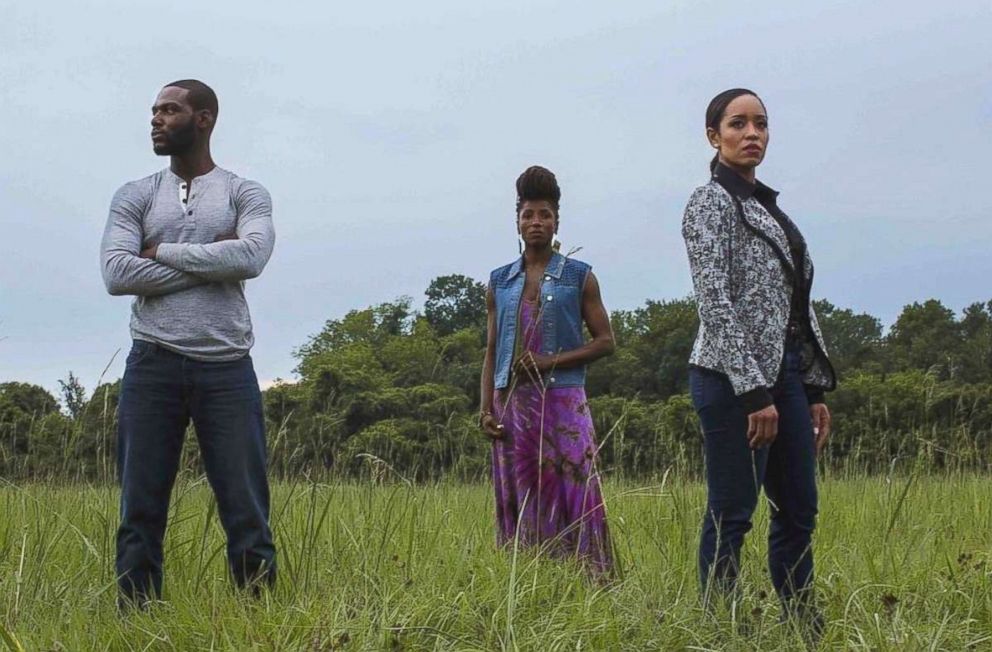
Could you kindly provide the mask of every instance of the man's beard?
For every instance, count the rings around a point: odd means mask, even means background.
[[[157,143],[153,143],[153,150],[158,155],[165,156],[180,155],[185,153],[190,150],[195,140],[196,135],[195,126],[191,119],[187,124],[170,132],[164,132],[165,142]]]

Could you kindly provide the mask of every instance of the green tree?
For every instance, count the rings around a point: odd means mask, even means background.
[[[698,329],[699,323],[696,302],[690,298],[663,301],[647,301],[645,307],[635,312],[635,329],[642,334],[634,345],[635,354],[649,370],[653,393],[662,399],[688,390],[688,362]]]
[[[75,420],[81,415],[82,411],[86,404],[86,391],[82,384],[72,371],[69,371],[68,376],[65,380],[58,380],[63,405],[71,418]]]
[[[361,310],[350,310],[343,318],[327,321],[323,329],[294,351],[294,356],[302,362],[327,351],[332,351],[353,343],[379,344],[389,336],[405,334],[409,331],[413,316],[411,309],[412,298],[402,297],[393,302],[386,302]],[[303,373],[299,367],[296,372]]]
[[[916,369],[935,373],[938,378],[948,378],[956,375],[962,347],[961,329],[952,311],[937,300],[931,299],[921,304],[917,302],[906,306],[895,322],[887,339],[890,366],[897,370]]]
[[[484,329],[486,320],[486,285],[462,274],[453,274],[434,278],[425,293],[427,297],[425,304],[424,315],[429,323],[439,335],[443,336],[465,329]]]
[[[16,464],[22,469],[36,469],[39,465],[44,466],[46,462],[37,456],[32,460],[28,460],[27,455],[46,442],[61,436],[64,417],[58,413],[58,403],[54,396],[40,386],[18,382],[0,383],[0,461],[0,472],[9,473]]]
[[[813,303],[831,361],[838,374],[843,375],[857,369],[861,369],[877,362],[882,344],[882,325],[879,319],[867,313],[855,313],[851,310],[838,308],[827,300],[817,300]]]
[[[439,345],[441,358],[438,379],[462,390],[471,400],[473,411],[478,407],[480,396],[480,380],[484,355],[484,345],[480,340],[479,333],[471,330],[462,330],[440,338]]]
[[[431,382],[441,375],[442,357],[440,343],[434,331],[424,318],[415,321],[409,332],[402,335],[385,338],[376,351],[377,357],[385,370],[390,373],[393,385],[410,386]]]
[[[15,382],[0,383],[0,421],[6,422],[9,418],[22,417],[39,417],[49,414],[58,410],[58,402],[48,391],[39,386],[27,383]]]
[[[593,396],[604,394],[660,399],[688,391],[688,361],[698,327],[698,316],[695,302],[690,297],[667,301],[647,301],[644,306],[635,310],[614,312],[611,319],[617,343],[617,354],[592,366],[589,372],[589,393]]]
[[[963,317],[960,322],[961,335],[962,339],[960,357],[958,365],[961,379],[965,382],[974,383],[992,383],[992,301],[983,304],[979,302],[969,305],[964,311]]]

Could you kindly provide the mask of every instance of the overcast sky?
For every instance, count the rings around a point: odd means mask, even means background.
[[[247,289],[256,330],[255,364],[260,381],[292,377],[292,350],[329,320],[350,310],[410,294],[419,306],[431,278],[453,272],[485,279],[489,270],[517,256],[513,223],[514,179],[530,163],[555,170],[563,189],[561,239],[595,267],[608,308],[635,308],[645,300],[686,296],[691,287],[680,231],[682,209],[693,188],[706,182],[710,151],[703,135],[703,114],[710,97],[728,87],[747,86],[761,93],[770,113],[771,144],[758,178],[781,191],[780,203],[804,231],[817,267],[814,295],[891,322],[905,304],[935,296],[955,310],[992,296],[992,192],[988,159],[992,144],[992,4],[987,0],[853,2],[537,2],[271,3],[240,0],[182,5],[117,0],[60,4],[0,1],[0,381],[24,380],[51,388],[72,369],[90,390],[116,350],[129,347],[129,299],[105,294],[97,254],[111,196],[119,186],[168,165],[151,152],[148,109],[161,85],[177,78],[198,77],[216,89],[222,106],[212,148],[218,165],[265,184],[273,196],[277,243],[269,266]],[[111,380],[123,372],[123,351],[106,372]]]

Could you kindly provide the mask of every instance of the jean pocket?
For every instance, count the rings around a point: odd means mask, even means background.
[[[690,369],[690,393],[693,404],[699,418],[702,431],[707,435],[723,432],[727,430],[734,406],[734,396],[728,380],[720,374],[706,370]]]
[[[135,340],[125,362],[126,366],[130,367],[143,361],[153,354],[157,347],[154,343],[140,340]]]
[[[728,395],[732,397],[733,393],[725,376],[719,373],[703,369],[691,368],[689,374],[690,397],[697,412],[714,405],[727,402]]]

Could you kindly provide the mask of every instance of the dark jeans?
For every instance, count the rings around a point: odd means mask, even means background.
[[[708,497],[699,550],[699,572],[704,594],[732,592],[736,587],[741,549],[745,535],[752,527],[752,515],[757,505],[759,489],[763,486],[771,508],[768,555],[769,570],[774,587],[786,607],[800,609],[807,601],[796,599],[810,597],[813,578],[813,559],[811,543],[817,512],[814,436],[809,408],[801,378],[798,352],[790,348],[786,353],[782,375],[771,392],[779,414],[778,435],[772,444],[756,451],[750,450],[747,440],[747,416],[738,403],[728,380],[721,374],[695,368],[690,371],[690,392],[703,428]]]
[[[266,449],[261,396],[250,356],[231,362],[198,362],[148,342],[135,341],[128,357],[119,400],[118,469],[121,485],[121,523],[117,536],[116,569],[121,596],[139,603],[162,594],[163,537],[165,532],[170,496],[177,472],[185,431],[192,418],[208,479],[216,497],[220,519],[228,538],[227,555],[235,582],[243,586],[260,580],[271,584],[275,578],[275,551],[269,526],[269,493],[266,475]]]

